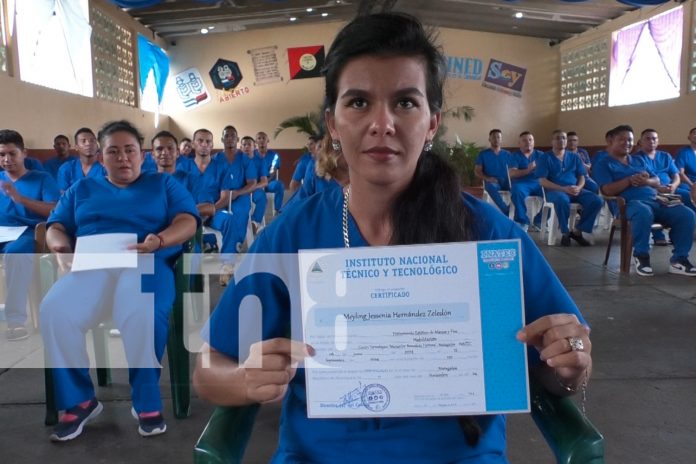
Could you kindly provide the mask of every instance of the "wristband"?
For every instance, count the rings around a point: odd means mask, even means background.
[[[155,234],[155,235],[159,240],[159,245],[157,249],[154,251],[156,251],[164,247],[164,240],[160,234]]]

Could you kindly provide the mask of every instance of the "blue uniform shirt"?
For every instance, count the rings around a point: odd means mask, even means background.
[[[596,163],[598,163],[603,159],[609,155],[608,151],[605,150],[601,150],[596,153],[594,157],[591,161],[591,162],[593,168]]]
[[[79,158],[65,162],[60,168],[58,172],[58,186],[61,191],[65,191],[72,185],[79,180],[85,177],[82,170],[82,166]],[[106,176],[106,171],[101,163],[95,162],[91,167],[87,174],[87,177],[102,177]]]
[[[673,176],[679,172],[678,168],[676,166],[672,157],[668,152],[661,151],[657,150],[654,159],[650,159],[647,153],[646,153],[641,150],[633,155],[643,157],[650,170],[659,178],[661,186],[671,184]]]
[[[487,464],[508,463],[505,454],[505,418],[495,415],[480,419],[486,424],[476,449],[467,445],[457,419],[452,417],[422,417],[367,419],[307,419],[304,373],[300,368],[291,382],[284,400],[278,448],[271,463],[308,462],[339,464],[361,462],[399,463],[472,462]],[[292,257],[299,249],[343,248],[342,219],[343,195],[341,189],[331,189],[313,196],[287,209],[263,231],[254,243],[246,259],[254,259],[254,253],[272,253],[278,265],[270,268],[279,275],[290,276],[297,274],[297,261]],[[286,337],[291,321],[290,310],[290,293],[296,294],[299,289],[288,289],[281,279],[266,272],[250,275],[237,282],[231,282],[202,333],[213,348],[235,359],[240,357],[240,330],[245,338],[249,331],[246,326],[240,326],[240,303],[245,296],[252,294],[260,299],[263,314],[261,329],[263,339]],[[575,313],[582,320],[577,308],[533,242],[522,229],[500,214],[495,208],[465,194],[462,199],[474,216],[478,240],[520,239],[524,266],[523,275],[526,322],[531,322],[551,312]],[[349,234],[352,247],[368,246],[349,214]],[[535,348],[528,350],[531,363],[539,363]],[[290,253],[291,260],[282,258],[279,253]]]
[[[684,169],[685,174],[692,182],[696,182],[696,151],[690,146],[685,146],[678,151],[676,157],[675,163],[678,169]]]
[[[544,154],[539,150],[534,149],[528,159],[519,149],[510,155],[509,164],[508,168],[527,169],[530,163],[534,161],[538,163],[539,158]],[[532,172],[522,177],[513,178],[511,179],[513,183],[520,182],[538,182],[538,178],[534,169]]]
[[[260,177],[264,177],[268,178],[270,175],[269,170],[269,166],[266,161],[266,158],[261,158],[259,154],[255,150],[254,156],[251,160],[253,165],[254,165],[257,173],[257,181],[260,181]]]
[[[64,193],[48,219],[47,225],[54,223],[60,223],[69,235],[76,237],[109,233],[136,233],[140,243],[150,233],[158,233],[168,227],[177,214],[186,213],[194,217],[200,222],[196,206],[190,193],[172,176],[149,172],[142,173],[134,182],[123,188],[114,185],[103,176],[87,178],[75,184]],[[180,247],[169,247],[163,251],[164,255],[179,251]]]
[[[501,149],[497,155],[492,149],[489,148],[482,151],[478,155],[475,164],[482,166],[483,172],[486,176],[496,177],[501,185],[506,185],[508,177],[508,169],[510,162],[511,153],[508,150]]]
[[[540,178],[544,178],[560,186],[567,186],[576,185],[578,177],[586,175],[586,170],[579,157],[572,152],[566,151],[562,161],[557,158],[553,152],[546,152],[537,162],[536,174]]]
[[[611,156],[607,156],[593,167],[593,176],[600,187],[617,181],[641,172],[646,172],[652,177],[655,175],[641,156],[628,155],[628,165],[624,164]],[[622,191],[619,195],[628,201],[633,200],[643,200],[645,201],[654,200],[657,192],[652,186],[630,186]]]
[[[292,180],[299,182],[303,180],[307,169],[307,164],[313,159],[310,152],[304,152],[298,160],[296,166],[295,170],[292,177]]]
[[[78,159],[78,157],[74,155],[70,155],[62,160],[56,156],[44,162],[43,165],[44,170],[47,172],[57,181],[58,177],[58,172],[60,168],[64,163],[74,159]]]
[[[143,162],[141,166],[141,172],[157,172],[157,165],[152,154],[153,153],[149,151],[144,153]]]
[[[56,184],[52,177],[47,173],[43,171],[37,171],[29,170],[15,182],[13,182],[5,171],[0,172],[0,182],[14,183],[15,188],[21,195],[31,199],[46,202],[57,202],[60,196],[60,193]],[[46,219],[20,204],[16,203],[9,197],[0,191],[0,225],[5,226],[28,226],[32,228],[42,221]]]

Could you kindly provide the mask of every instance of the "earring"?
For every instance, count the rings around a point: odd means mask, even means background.
[[[429,140],[425,142],[423,149],[426,153],[427,152],[431,151],[433,147],[433,143],[432,140]]]
[[[341,152],[341,148],[342,149],[340,141],[336,140],[333,140],[332,143],[332,149],[336,152]]]

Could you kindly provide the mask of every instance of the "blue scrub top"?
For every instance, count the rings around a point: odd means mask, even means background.
[[[14,183],[5,171],[0,172],[0,182],[4,182],[13,183],[18,192],[23,196],[31,199],[46,202],[57,202],[60,196],[60,193],[56,184],[52,177],[47,173],[43,171],[29,170]],[[5,226],[28,226],[32,228],[46,219],[20,204],[16,203],[9,197],[0,190],[0,225]]]
[[[283,211],[290,206],[300,202],[305,199],[317,193],[332,189],[340,189],[341,185],[333,178],[328,180],[318,176],[315,170],[316,161],[312,159],[307,165],[305,176],[302,184],[299,189],[297,189],[286,203],[283,209]]]
[[[447,462],[508,463],[505,454],[505,418],[499,414],[480,419],[484,432],[476,448],[468,447],[456,417],[436,417],[363,419],[307,419],[304,373],[300,368],[291,382],[283,403],[279,443],[272,463],[300,462],[333,463],[378,462],[387,464]],[[331,189],[312,196],[288,208],[261,233],[254,243],[246,259],[254,259],[254,253],[274,253],[278,263],[266,263],[280,275],[297,275],[297,259],[281,259],[277,253],[295,254],[299,249],[343,248],[342,219],[343,194],[341,189]],[[240,330],[245,337],[250,333],[246,326],[240,326],[239,307],[245,296],[253,293],[260,299],[263,315],[261,326],[262,338],[286,337],[291,321],[290,290],[295,295],[298,289],[289,290],[280,279],[267,273],[259,273],[250,275],[228,287],[202,333],[213,348],[235,359],[240,357]],[[550,313],[563,312],[575,314],[582,319],[576,306],[534,243],[525,232],[491,206],[464,193],[463,201],[475,218],[479,240],[521,239],[526,320],[530,322]],[[352,247],[368,246],[350,215],[349,234]],[[539,362],[536,350],[529,347],[528,352],[532,365]]]
[[[628,155],[628,164],[624,164],[611,156],[607,156],[593,167],[593,176],[600,187],[617,181],[641,172],[646,172],[653,178],[655,175],[641,156]],[[649,201],[655,199],[657,190],[650,186],[630,186],[622,191],[619,195],[628,201],[633,200],[638,200]]]
[[[259,154],[256,151],[251,161],[255,168],[257,173],[257,181],[260,181],[261,177],[266,177],[267,179],[270,175],[268,166],[265,160],[265,158],[261,158]]]
[[[656,151],[654,159],[650,159],[647,153],[641,150],[634,154],[635,156],[639,156],[643,158],[650,169],[659,179],[661,185],[671,184],[673,176],[679,172],[678,168],[676,166],[672,157],[668,152],[660,151]]]
[[[608,151],[604,150],[599,150],[592,159],[591,162],[593,169],[594,165],[598,163],[603,159],[609,155]]]
[[[58,175],[58,186],[61,191],[65,191],[76,182],[81,179],[86,178],[82,170],[82,166],[79,158],[66,162],[59,168]],[[87,177],[105,177],[107,174],[105,169],[101,163],[95,162],[91,167],[87,174]]]
[[[580,157],[581,161],[585,164],[591,164],[591,160],[589,154],[586,149],[579,147],[575,153],[576,155]]]
[[[56,156],[44,162],[43,165],[44,170],[47,172],[57,181],[58,177],[58,172],[60,168],[64,163],[74,159],[78,159],[78,157],[74,155],[70,155],[62,160]]]
[[[243,152],[238,151],[232,163],[228,163],[225,157],[221,157],[217,163],[226,168],[221,181],[221,190],[238,190],[244,187],[248,181],[257,181],[259,177],[257,169],[257,162],[244,154]]]
[[[303,180],[305,175],[308,163],[313,159],[311,153],[305,151],[298,160],[296,166],[295,170],[292,176],[292,180],[299,182]]]
[[[696,151],[690,146],[685,146],[678,151],[676,157],[675,163],[678,169],[684,169],[685,174],[692,182],[696,182]]]
[[[539,178],[544,178],[560,186],[567,186],[576,185],[579,176],[585,176],[587,172],[578,155],[566,150],[562,161],[557,158],[553,152],[547,152],[538,160],[537,164],[536,173]]]
[[[521,150],[517,150],[510,155],[509,163],[508,168],[527,169],[529,165],[532,161],[538,162],[543,153],[539,150],[534,149],[528,158],[523,154]],[[536,174],[536,169],[523,177],[511,178],[512,183],[523,182],[534,182],[538,183],[538,178]]]
[[[497,178],[501,184],[506,184],[508,177],[508,169],[510,162],[511,154],[508,150],[501,149],[497,155],[492,149],[488,148],[481,151],[478,155],[475,164],[481,166],[485,175]]]
[[[68,235],[76,237],[109,233],[137,233],[139,243],[150,233],[156,234],[167,228],[177,214],[183,213],[190,214],[200,223],[196,206],[190,193],[178,182],[172,176],[149,172],[143,173],[132,183],[123,188],[114,185],[105,177],[91,177],[80,180],[65,192],[48,219],[47,224],[60,223],[65,229]],[[158,255],[169,256],[181,250],[181,245],[156,251]]]
[[[141,165],[141,172],[157,172],[157,166],[151,151],[144,152],[143,161]]]

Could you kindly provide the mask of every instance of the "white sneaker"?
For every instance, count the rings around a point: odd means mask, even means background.
[[[687,258],[683,258],[675,262],[670,262],[669,273],[688,276],[696,276],[696,268],[691,264]]]

